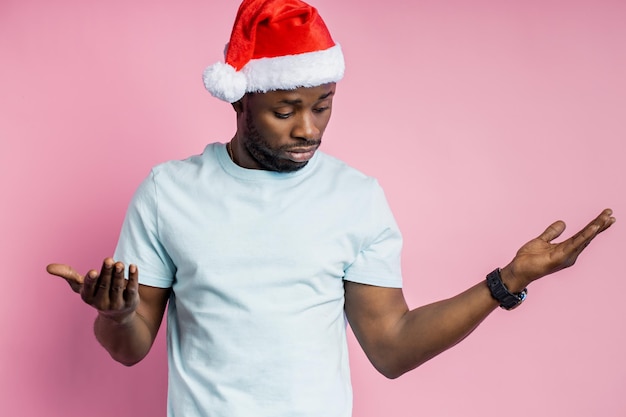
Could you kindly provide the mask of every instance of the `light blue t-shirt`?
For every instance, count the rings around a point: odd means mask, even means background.
[[[304,168],[291,174],[241,168],[231,161],[223,143],[209,144],[201,155],[158,165],[139,187],[129,207],[115,255],[117,260],[138,265],[141,284],[172,289],[167,318],[169,372],[168,417],[350,417],[352,400],[344,316],[344,280],[386,287],[401,287],[400,256],[402,238],[378,182],[319,151]]]

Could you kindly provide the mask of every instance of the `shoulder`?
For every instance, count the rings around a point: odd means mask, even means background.
[[[190,156],[183,159],[171,160],[158,164],[152,168],[151,173],[153,177],[175,175],[199,169],[206,165],[217,161],[217,156],[218,148],[225,146],[220,143],[212,143],[207,145],[202,153]]]
[[[181,186],[191,187],[204,179],[215,179],[217,175],[223,171],[220,162],[220,152],[225,152],[223,143],[212,143],[207,145],[202,153],[190,156],[186,158],[178,160],[172,160],[161,163],[153,167],[149,175],[149,180],[158,188],[166,188],[172,186],[178,188]]]
[[[139,185],[135,193],[134,200],[141,201],[150,202],[154,204],[164,195],[183,190],[193,189],[202,178],[211,178],[205,171],[213,169],[215,171],[215,167],[219,165],[217,161],[217,148],[225,145],[218,143],[207,145],[202,153],[178,160],[171,160],[155,165]]]
[[[379,187],[378,181],[374,177],[370,176],[355,168],[349,165],[345,162],[335,157],[322,152],[320,152],[318,168],[322,175],[332,176],[333,180],[337,182],[346,184],[354,187],[377,188]]]

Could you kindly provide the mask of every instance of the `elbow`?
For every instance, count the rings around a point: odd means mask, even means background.
[[[132,357],[116,355],[113,353],[109,352],[110,355],[113,360],[125,366],[126,367],[131,367],[139,363],[143,359],[145,355],[143,356],[136,357]]]
[[[391,380],[396,379],[403,375],[403,374],[407,372],[399,370],[383,369],[378,369],[379,372],[386,378]]]
[[[135,365],[141,361],[139,360],[118,360],[116,359],[117,362],[127,367],[131,367]]]
[[[370,359],[371,363],[378,372],[385,377],[391,380],[396,379],[408,372],[415,369],[421,365],[425,361],[404,361],[393,358],[393,354],[385,357],[385,359],[375,360]]]
[[[396,379],[405,374],[416,369],[437,355],[437,351],[421,349],[418,347],[407,349],[402,346],[390,344],[386,344],[382,346],[377,346],[376,349],[367,349],[366,355],[376,370],[385,377],[389,379]]]
[[[389,366],[385,367],[381,366],[376,366],[375,364],[375,367],[380,374],[381,374],[388,379],[392,380],[398,378],[408,372],[411,369],[404,369],[400,367],[395,367]]]

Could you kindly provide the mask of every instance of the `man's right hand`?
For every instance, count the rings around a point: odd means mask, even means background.
[[[123,262],[116,262],[111,258],[106,258],[103,263],[101,271],[91,270],[83,277],[70,266],[62,264],[51,264],[47,266],[47,272],[53,275],[58,276],[66,280],[74,292],[79,293],[84,302],[98,310],[101,316],[119,323],[123,323],[133,316],[139,303],[139,296],[138,271],[136,266],[131,264],[129,268],[129,279],[125,280],[124,273],[125,269]]]

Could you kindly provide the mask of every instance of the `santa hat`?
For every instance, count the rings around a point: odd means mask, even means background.
[[[226,46],[225,55],[225,63],[219,62],[207,67],[203,74],[204,85],[213,96],[231,103],[238,101],[246,92],[264,92],[276,90],[288,90],[300,87],[314,87],[327,83],[339,81],[343,76],[345,64],[340,46],[333,41],[325,24],[315,8],[299,0],[244,0],[239,8],[229,42]]]

